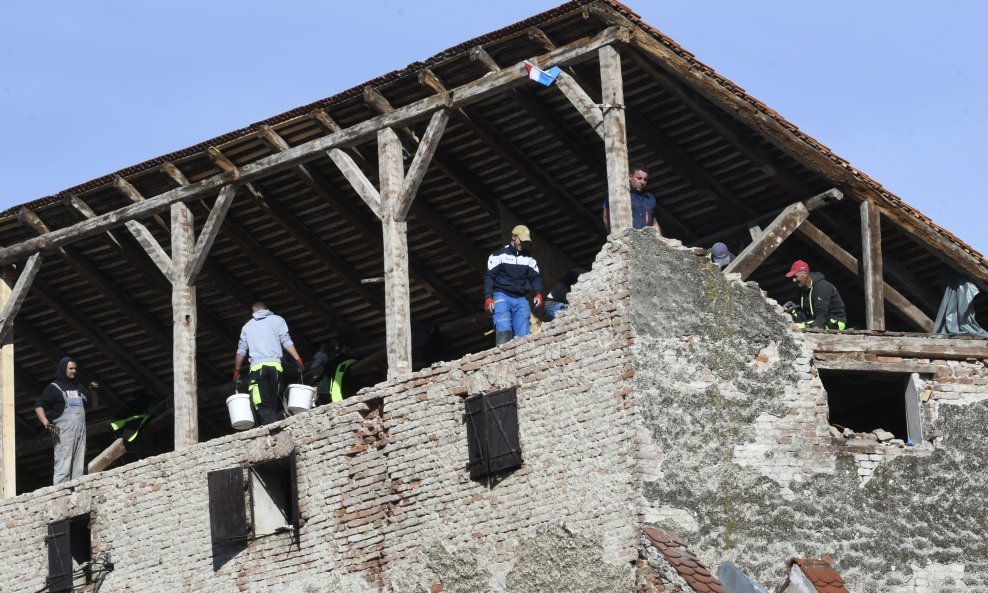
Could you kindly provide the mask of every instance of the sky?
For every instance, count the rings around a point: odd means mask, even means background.
[[[178,150],[331,95],[563,3],[543,0],[504,0],[494,3],[459,0],[366,0],[362,2],[282,0],[276,3],[252,0],[84,1],[5,2],[0,48],[0,210],[40,198],[155,157]],[[984,140],[988,137],[988,43],[983,25],[988,19],[988,1],[830,0],[821,3],[786,0],[696,0],[692,2],[626,0],[625,4],[700,59],[983,254],[988,254],[988,203],[983,176],[988,169]]]

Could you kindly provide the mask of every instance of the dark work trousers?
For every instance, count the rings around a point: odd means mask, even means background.
[[[262,425],[269,424],[278,420],[281,406],[281,401],[279,397],[281,374],[274,365],[264,365],[259,368],[250,371],[250,391]]]

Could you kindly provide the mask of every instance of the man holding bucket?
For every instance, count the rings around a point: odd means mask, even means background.
[[[282,348],[291,355],[300,372],[304,365],[290,337],[287,324],[283,318],[272,313],[262,301],[252,304],[252,318],[242,327],[235,359],[234,382],[238,384],[242,362],[249,351],[250,375],[249,392],[262,424],[269,424],[278,420],[280,407],[279,390],[281,376],[283,369],[281,362]]]

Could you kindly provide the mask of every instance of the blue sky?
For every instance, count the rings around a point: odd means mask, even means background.
[[[30,201],[154,157],[177,150],[338,92],[472,38],[562,3],[540,0],[488,3],[445,0],[340,2],[227,0],[154,2],[126,1],[53,2],[7,3],[0,45],[0,112],[5,128],[0,137],[0,209]],[[683,3],[627,0],[631,8],[698,57],[982,253],[988,253],[988,203],[983,176],[988,165],[983,139],[988,135],[988,42],[984,31],[988,4],[976,1],[834,0],[819,2],[714,0]]]

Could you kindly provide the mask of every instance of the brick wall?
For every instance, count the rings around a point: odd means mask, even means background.
[[[282,591],[377,590],[380,586],[394,591],[539,590],[548,576],[559,590],[580,591],[599,580],[601,591],[631,591],[638,536],[633,410],[629,407],[634,333],[628,321],[627,244],[608,245],[571,294],[573,306],[534,336],[373,387],[340,404],[325,406],[276,424],[247,431],[8,500],[0,504],[0,580],[6,593],[42,590],[47,570],[46,527],[49,522],[90,512],[94,552],[111,551],[116,567],[103,586],[110,591]],[[243,546],[211,544],[206,472],[284,457],[294,449],[298,456],[299,501],[303,524],[297,546],[290,532],[264,536]],[[464,396],[516,386],[524,465],[495,482],[470,480],[466,471],[467,453]],[[564,577],[545,572],[546,564],[563,571]]]

